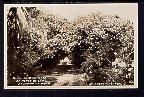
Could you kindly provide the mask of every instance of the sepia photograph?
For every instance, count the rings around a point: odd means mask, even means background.
[[[4,89],[113,89],[134,88],[138,88],[138,3],[94,3],[92,4],[4,4]]]

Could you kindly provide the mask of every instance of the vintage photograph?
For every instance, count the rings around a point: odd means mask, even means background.
[[[94,3],[92,4],[5,4],[4,7],[4,88],[7,89],[105,89],[134,88],[138,88],[138,3]]]

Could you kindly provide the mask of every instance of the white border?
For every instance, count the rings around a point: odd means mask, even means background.
[[[4,4],[4,89],[127,89],[138,88],[138,3],[109,3],[108,4],[108,5],[111,4],[109,5],[115,4],[119,4],[117,5],[122,4],[135,5],[137,9],[137,16],[134,23],[134,32],[135,30],[134,37],[134,48],[135,46],[134,51],[134,64],[136,64],[134,68],[134,85],[132,86],[127,85],[125,86],[7,86],[7,17],[6,19],[7,12],[6,14],[7,10],[7,7],[12,7],[10,6],[16,7],[20,6],[27,7],[25,6],[29,7],[40,6],[46,6],[50,4]],[[107,4],[107,3],[102,4],[98,4],[98,5],[102,5]],[[88,4],[78,4],[81,5],[88,5]],[[60,5],[64,5],[66,4],[59,4]],[[53,5],[57,5],[57,4],[53,4]],[[71,5],[71,4],[67,4],[67,5]],[[76,5],[74,4],[72,4],[72,5]],[[90,5],[92,4],[89,4],[89,6]]]

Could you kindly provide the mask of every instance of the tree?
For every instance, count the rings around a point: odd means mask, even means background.
[[[131,21],[123,20],[119,17],[102,15],[98,13],[94,13],[85,17],[79,17],[73,24],[74,31],[78,38],[74,41],[77,41],[77,43],[80,43],[84,41],[88,45],[87,49],[84,50],[83,53],[80,53],[80,56],[87,56],[81,64],[82,65],[81,70],[82,70],[86,69],[87,71],[85,71],[89,76],[91,79],[95,79],[95,81],[91,81],[93,82],[97,82],[96,80],[99,79],[103,79],[103,80],[99,81],[100,82],[104,82],[102,81],[108,82],[112,78],[111,83],[114,79],[115,83],[117,81],[121,83],[123,83],[119,80],[122,79],[118,77],[119,75],[114,76],[110,76],[115,73],[113,72],[112,71],[112,61],[113,63],[116,58],[119,58],[127,64],[128,60],[131,60],[127,57],[129,57],[133,51],[134,44],[133,41],[134,40],[133,35],[134,31],[133,28],[133,24]],[[92,68],[89,68],[92,64],[90,60],[94,60]],[[89,72],[88,71],[92,71],[92,74]],[[122,69],[122,71],[124,75],[124,71]],[[82,33],[78,33],[81,32],[83,32]],[[83,34],[84,31],[85,34]],[[99,74],[99,76],[96,75]],[[104,70],[106,69],[107,71]],[[112,74],[109,73],[111,72]]]

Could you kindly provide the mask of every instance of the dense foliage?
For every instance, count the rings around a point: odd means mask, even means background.
[[[126,20],[124,20],[117,16],[109,16],[98,13],[94,13],[89,15],[85,17],[80,17],[75,19],[73,23],[68,22],[68,20],[49,13],[45,13],[39,10],[34,7],[28,7],[24,8],[10,8],[8,16],[8,72],[9,76],[13,77],[33,76],[36,68],[41,68],[41,69],[53,67],[53,66],[58,64],[60,60],[67,56],[68,56],[72,63],[72,64],[76,65],[80,72],[84,73],[84,79],[88,85],[95,85],[95,83],[111,83],[115,82],[125,84],[129,84],[128,80],[127,82],[128,69],[133,66],[127,64],[133,64],[131,62],[134,58],[133,54],[134,48],[134,35],[133,22]],[[21,25],[20,17],[17,16],[17,11],[21,9],[24,14],[25,20],[25,24]],[[117,58],[126,64],[125,68],[116,64],[113,65],[113,63]],[[133,72],[131,70],[129,77],[133,82]],[[29,26],[24,29],[24,27],[26,24]]]

